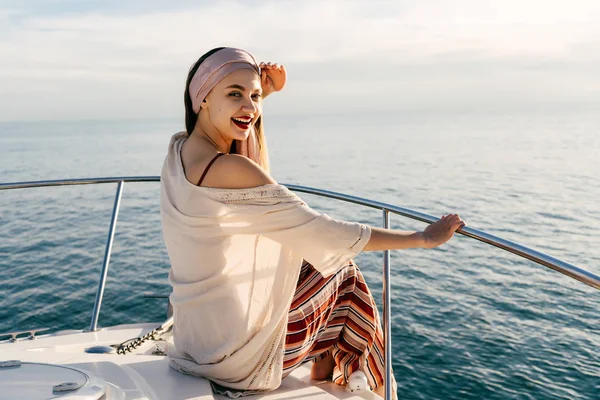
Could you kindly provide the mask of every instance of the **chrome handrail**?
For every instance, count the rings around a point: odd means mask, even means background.
[[[390,250],[384,250],[383,265],[383,321],[384,343],[385,387],[385,399],[387,400],[392,399],[392,387],[391,383],[392,375],[392,361],[391,326],[391,274],[390,270],[391,262],[391,254]],[[390,229],[390,211],[386,210],[383,210],[383,228]]]
[[[100,281],[99,284],[94,305],[94,308],[89,330],[92,332],[96,331],[98,322],[100,309],[103,297],[110,259],[114,238],[122,194],[124,182],[120,180],[118,183],[111,219],[108,235]]]
[[[597,289],[600,289],[600,280],[598,276],[588,271],[548,255],[511,241],[468,227],[464,227],[456,233],[475,239],[533,261],[571,277]],[[432,223],[438,220],[436,217],[408,209],[380,202],[335,192],[303,186],[288,184],[282,184],[292,190],[312,194],[344,201],[381,210],[387,210],[394,214],[427,223]],[[0,190],[56,186],[92,184],[127,182],[160,182],[160,176],[135,176],[133,177],[116,177],[37,181],[6,183],[0,183]]]
[[[160,176],[134,176],[132,177],[116,177],[37,181],[6,183],[0,183],[0,190],[56,186],[110,183],[118,183],[108,236],[103,266],[94,308],[90,330],[96,330],[98,318],[107,276],[108,268],[122,191],[124,182],[160,182]],[[595,288],[600,290],[600,277],[586,270],[548,255],[511,241],[468,227],[461,228],[457,233],[475,239],[530,260],[552,269]],[[377,209],[383,211],[383,226],[388,229],[390,225],[390,213],[427,223],[433,223],[439,219],[430,215],[385,203],[335,192],[303,186],[288,184],[281,184],[290,190],[335,199]],[[384,330],[386,399],[391,399],[391,317],[390,250],[385,250],[384,254],[383,277],[383,326]]]
[[[83,178],[60,180],[52,180],[32,181],[18,182],[0,183],[0,190],[30,188],[43,187],[62,186],[109,183],[117,183],[121,181],[126,182],[160,182],[160,176],[134,176],[132,177],[115,177],[93,178]]]
[[[455,233],[457,233],[480,241],[530,260],[552,269],[597,289],[600,289],[600,276],[586,270],[543,253],[532,249],[522,245],[479,230],[468,227],[463,227]],[[361,205],[381,210],[387,210],[395,214],[415,220],[428,223],[430,224],[436,222],[439,218],[419,212],[381,202],[369,200],[358,197],[330,191],[295,185],[285,185],[291,190],[318,195]]]

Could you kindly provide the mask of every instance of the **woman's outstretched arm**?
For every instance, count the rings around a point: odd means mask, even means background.
[[[392,250],[412,248],[434,248],[451,239],[455,231],[466,225],[457,213],[443,216],[440,220],[428,226],[421,232],[411,232],[371,227],[371,236],[363,251],[371,251]],[[207,175],[206,180],[207,186],[229,188],[249,188],[269,184],[277,183],[269,174],[253,161],[246,157],[238,155],[227,155],[219,160],[213,167],[214,171]]]
[[[371,227],[371,238],[362,251],[370,251],[393,250],[412,248],[434,248],[448,241],[453,235],[456,230],[461,228],[466,225],[457,214],[451,214],[442,217],[440,220],[430,225],[421,232],[392,230],[383,228]]]

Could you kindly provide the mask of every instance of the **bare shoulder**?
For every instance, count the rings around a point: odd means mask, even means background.
[[[252,160],[244,156],[235,154],[229,154],[220,157],[215,161],[204,179],[202,186],[220,188],[230,188],[234,189],[249,188],[270,184],[278,183],[262,167]]]

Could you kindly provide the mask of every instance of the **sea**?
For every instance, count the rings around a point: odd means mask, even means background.
[[[279,183],[309,186],[385,202],[436,216],[457,212],[469,226],[526,245],[600,275],[600,114],[592,110],[440,111],[426,110],[352,114],[265,116],[265,125],[273,176]],[[401,399],[600,399],[600,292],[554,271],[462,235],[435,249],[392,251],[392,346],[394,373]],[[47,327],[52,331],[89,328],[102,264],[117,184],[103,184],[0,191],[0,332]],[[0,122],[0,182],[8,182],[97,177],[159,176],[171,134],[183,129],[183,120],[171,119],[22,122]],[[99,326],[162,321],[166,318],[167,300],[148,295],[169,295],[169,261],[161,234],[159,211],[159,183],[125,183]],[[382,226],[382,211],[299,193],[308,205],[335,218]],[[363,252],[356,258],[381,309],[383,254],[379,252]],[[421,230],[426,224],[392,215],[392,229]]]

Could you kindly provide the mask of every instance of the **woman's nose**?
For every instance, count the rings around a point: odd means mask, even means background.
[[[246,98],[243,105],[242,104],[242,109],[246,111],[249,111],[253,113],[257,111],[258,110],[258,106],[255,101],[251,98]]]

